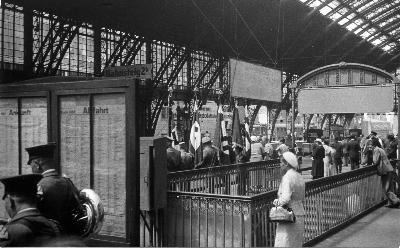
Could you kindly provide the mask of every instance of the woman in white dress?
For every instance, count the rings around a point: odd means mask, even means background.
[[[276,206],[286,206],[292,209],[296,217],[296,221],[293,223],[278,223],[277,226],[275,240],[275,247],[301,247],[304,240],[303,236],[304,234],[304,221],[305,213],[303,203],[305,196],[305,183],[301,175],[296,171],[298,168],[298,161],[296,156],[291,152],[286,152],[282,154],[281,165],[281,171],[283,176],[278,191],[278,199],[275,199],[273,203]]]
[[[330,176],[330,172],[329,174],[330,169],[330,165],[332,162],[332,150],[330,146],[329,145],[329,140],[327,139],[324,140],[324,145],[323,145],[325,152],[325,156],[323,160],[324,162],[324,177],[326,177]]]

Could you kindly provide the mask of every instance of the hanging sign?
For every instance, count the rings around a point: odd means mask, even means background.
[[[136,64],[134,65],[107,67],[104,70],[104,76],[107,77],[131,77],[135,79],[151,79],[152,77],[152,65],[150,64]]]

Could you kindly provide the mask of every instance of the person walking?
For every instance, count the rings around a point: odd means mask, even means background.
[[[275,240],[275,247],[301,247],[305,238],[303,238],[305,227],[304,221],[305,213],[303,202],[305,198],[305,183],[302,176],[297,172],[298,166],[297,156],[291,152],[285,152],[282,154],[281,167],[282,179],[278,191],[278,198],[273,201],[274,206],[285,206],[292,209],[296,217],[295,223],[287,223],[281,222],[277,224]]]
[[[322,145],[322,140],[318,138],[315,141],[316,147],[315,145],[315,149],[313,149],[313,155],[312,153],[313,158],[313,162],[312,173],[313,179],[317,179],[323,177],[324,173],[324,162],[323,160],[325,156],[325,150]]]
[[[398,207],[400,204],[400,200],[393,192],[392,175],[394,170],[390,163],[385,151],[381,148],[381,144],[377,138],[372,138],[373,156],[373,163],[377,168],[378,174],[381,178],[382,189],[386,196],[388,200],[388,207]]]
[[[349,158],[348,147],[349,138],[347,137],[343,139],[341,143],[342,143],[343,162],[343,166],[348,166],[349,162]]]
[[[359,144],[354,135],[352,135],[350,141],[349,141],[347,146],[348,148],[349,157],[351,166],[351,170],[358,169],[360,165],[360,151],[361,149]]]
[[[341,143],[339,141],[339,137],[335,137],[335,140],[333,146],[336,152],[335,153],[333,157],[334,163],[335,164],[337,169],[337,173],[341,173],[342,171],[342,167],[343,161],[342,163],[343,151],[343,147]]]
[[[37,184],[42,179],[42,175],[38,174],[28,174],[24,175],[1,178],[0,181],[4,186],[4,194],[2,198],[5,203],[6,213],[12,218],[2,227],[0,227],[0,247],[7,246],[41,246],[43,243],[60,235],[60,226],[55,222],[49,220],[43,216],[37,208]]]
[[[38,207],[41,213],[46,217],[50,219],[53,219],[59,222],[62,228],[63,233],[68,234],[75,234],[76,230],[72,222],[71,211],[79,208],[80,204],[79,199],[79,192],[70,179],[59,175],[55,168],[54,152],[56,147],[56,143],[48,143],[48,144],[25,148],[29,155],[28,165],[30,165],[33,173],[40,173],[43,177],[38,183]]]

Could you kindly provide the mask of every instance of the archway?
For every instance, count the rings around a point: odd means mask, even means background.
[[[337,64],[333,64],[318,68],[304,75],[297,80],[290,87],[292,91],[292,109],[295,110],[296,100],[298,100],[298,113],[321,114],[341,114],[364,113],[378,113],[389,112],[393,110],[393,100],[395,87],[400,81],[394,75],[375,67],[363,64],[342,62]],[[296,115],[293,111],[291,124],[292,134],[294,134],[294,123]]]

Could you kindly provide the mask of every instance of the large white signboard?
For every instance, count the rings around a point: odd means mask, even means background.
[[[393,111],[393,90],[391,85],[385,86],[376,85],[378,86],[352,87],[341,87],[334,88],[330,87],[326,88],[309,88],[300,90],[298,96],[298,109],[300,114],[325,113],[385,113]]]
[[[281,71],[273,69],[233,59],[230,59],[230,71],[231,93],[232,96],[235,97],[260,100],[277,102],[281,102]]]

